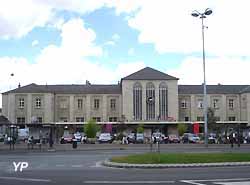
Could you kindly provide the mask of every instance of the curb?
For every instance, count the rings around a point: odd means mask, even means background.
[[[182,164],[136,164],[120,163],[112,162],[109,160],[104,160],[106,161],[102,162],[102,165],[107,167],[124,168],[135,168],[150,169],[169,168],[183,168],[202,167],[222,167],[239,166],[250,166],[250,162],[233,162],[215,163],[200,163]]]

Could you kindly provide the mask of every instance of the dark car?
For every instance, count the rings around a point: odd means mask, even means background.
[[[131,133],[129,134],[128,134],[127,138],[128,144],[133,143],[137,142],[136,141],[136,138],[135,133]]]

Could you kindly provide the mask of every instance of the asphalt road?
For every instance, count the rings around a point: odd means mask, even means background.
[[[40,185],[52,185],[56,184],[61,185],[106,184],[175,184],[186,185],[190,184],[201,185],[215,184],[228,185],[250,185],[250,167],[227,167],[197,168],[183,168],[161,169],[120,169],[104,167],[100,165],[101,161],[115,155],[122,155],[132,153],[142,153],[144,150],[129,149],[131,150],[123,150],[77,151],[42,153],[22,153],[0,154],[0,184],[7,185]],[[15,172],[13,162],[28,162],[29,166],[21,172],[19,170]],[[190,148],[188,152],[193,151]],[[245,153],[247,150],[242,149]],[[207,152],[205,148],[203,152]],[[171,151],[175,151],[173,148]],[[219,153],[222,150],[218,150]]]

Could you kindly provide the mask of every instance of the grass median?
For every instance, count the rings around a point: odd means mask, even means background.
[[[132,155],[117,157],[112,157],[111,162],[123,163],[136,164],[179,164],[198,163],[205,163],[226,162],[243,162],[250,161],[250,154],[248,153],[166,153],[160,153],[162,154],[154,153],[148,153],[144,154],[140,154]]]

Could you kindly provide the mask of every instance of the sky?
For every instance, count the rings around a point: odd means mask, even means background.
[[[196,10],[202,13],[207,8],[211,8],[213,13],[204,19],[206,66],[206,76],[207,84],[250,84],[250,38],[249,9],[250,1],[244,0],[148,0],[21,0],[2,0],[0,4],[0,93],[16,88],[18,84],[22,86],[32,83],[43,85],[48,84],[85,84],[86,80],[94,84],[116,84],[122,78],[145,67],[151,67],[179,78],[179,84],[203,84],[201,18],[191,17],[192,11]],[[0,98],[0,108],[2,103]]]

